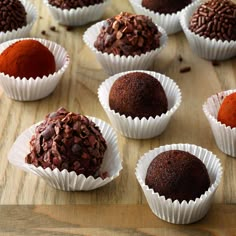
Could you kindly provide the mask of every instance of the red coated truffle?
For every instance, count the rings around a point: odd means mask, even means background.
[[[140,119],[144,117],[148,118],[157,116],[167,112],[168,107],[168,103],[166,95],[164,90],[162,86],[159,81],[152,76],[146,73],[140,72],[132,72],[122,76],[115,81],[111,88],[109,95],[109,102],[110,108],[123,115],[123,113],[126,117],[131,116],[132,118],[139,117]]]
[[[63,108],[57,109],[57,111],[47,115],[44,121],[36,127],[35,132],[30,142],[30,152],[25,159],[26,163],[35,165],[36,167],[49,168],[53,169],[57,168],[61,171],[65,169],[69,171],[74,171],[78,174],[84,174],[87,178],[88,176],[99,177],[99,170],[103,160],[104,154],[107,148],[106,142],[97,126],[90,120],[87,117],[80,114],[69,112]]]
[[[148,167],[145,182],[148,186],[161,195],[165,196],[166,199],[170,198],[172,201],[177,200],[181,202],[184,200],[189,201],[198,198],[207,191],[210,185],[210,179],[206,168],[204,164],[200,159],[193,155],[188,152],[183,151],[179,150],[169,150],[161,153],[155,157]]]
[[[142,0],[142,6],[146,8],[155,12],[163,13],[165,14],[170,13],[174,13],[181,10],[192,2],[191,0]]]
[[[36,40],[29,39],[25,40],[21,40],[11,45],[2,52],[0,56],[0,72],[1,72],[10,76],[18,77],[22,78],[24,77],[28,79],[31,77],[33,78],[47,76],[54,73],[56,69],[55,59],[53,55],[47,47],[42,44]]]
[[[225,97],[222,103],[218,112],[217,120],[226,125],[226,126],[230,126],[232,128],[236,127],[236,93],[233,93]]]

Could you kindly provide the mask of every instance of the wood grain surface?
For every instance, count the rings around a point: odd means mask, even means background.
[[[97,190],[86,192],[64,192],[52,188],[37,176],[25,172],[11,165],[6,158],[15,138],[28,127],[44,118],[47,113],[54,111],[62,106],[73,112],[79,112],[83,114],[96,117],[110,123],[97,98],[97,91],[99,84],[108,77],[88,47],[83,43],[82,36],[84,32],[91,24],[68,31],[65,27],[58,25],[51,16],[42,1],[36,0],[30,0],[38,8],[38,18],[31,32],[31,37],[45,38],[57,42],[66,48],[70,56],[71,62],[68,69],[54,92],[48,97],[39,101],[31,102],[20,102],[9,99],[0,88],[0,227],[0,235],[28,235],[62,235],[66,234],[77,235],[195,235],[236,235],[236,159],[222,153],[217,147],[208,122],[203,113],[202,106],[208,97],[220,91],[236,88],[236,58],[220,62],[218,66],[213,66],[212,62],[200,58],[192,52],[183,33],[179,33],[169,37],[167,46],[156,59],[154,65],[151,69],[165,74],[177,82],[182,92],[182,104],[171,120],[166,130],[161,136],[147,140],[134,140],[125,138],[118,134],[118,139],[120,154],[123,161],[123,169],[119,177],[107,185]],[[220,159],[224,169],[222,180],[217,190],[213,201],[213,205],[207,216],[198,223],[188,226],[178,226],[166,223],[154,216],[148,206],[144,195],[135,177],[134,171],[137,161],[145,152],[158,146],[173,143],[187,143],[199,145],[213,152]],[[104,19],[117,14],[122,11],[133,12],[128,0],[113,0],[103,16]],[[191,71],[187,73],[179,73],[180,69],[186,66],[191,66]],[[57,32],[50,30],[50,26],[56,26]],[[182,63],[178,59],[180,54],[183,59]],[[41,34],[44,29],[46,35]]]

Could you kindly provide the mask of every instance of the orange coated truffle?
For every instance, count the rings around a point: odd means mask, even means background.
[[[53,55],[47,47],[42,44],[38,41],[29,39],[30,40],[22,40],[15,43],[11,45],[2,52],[0,56],[0,72],[1,72],[10,76],[18,77],[22,78],[24,77],[28,79],[32,77],[33,78],[47,76],[54,73],[56,69],[55,59]]]
[[[226,125],[226,126],[230,126],[232,128],[236,127],[236,92],[225,97],[220,107],[218,114],[217,120]]]

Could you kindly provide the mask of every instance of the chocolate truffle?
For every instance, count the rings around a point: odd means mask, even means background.
[[[219,109],[217,119],[219,121],[227,126],[231,126],[229,127],[234,128],[236,127],[236,93],[233,93],[225,97]]]
[[[11,45],[2,52],[0,56],[0,71],[10,76],[18,77],[22,78],[24,77],[28,79],[31,77],[33,78],[47,76],[54,73],[56,69],[55,59],[53,55],[47,47],[42,44],[38,41],[29,39],[30,40],[21,40]]]
[[[57,168],[61,171],[65,169],[69,171],[69,172],[74,171],[78,174],[84,174],[87,178],[88,176],[99,177],[99,169],[102,163],[105,151],[107,147],[106,142],[97,126],[90,120],[87,117],[80,114],[69,112],[63,108],[57,109],[57,111],[47,115],[44,121],[36,127],[35,132],[30,142],[30,152],[25,159],[26,163],[35,165],[36,167],[49,168],[53,169]]]
[[[177,200],[181,202],[184,200],[189,201],[198,198],[207,191],[210,185],[210,179],[206,168],[203,162],[195,156],[187,152],[179,150],[169,150],[161,153],[155,157],[148,167],[145,182],[150,188],[157,192],[161,195],[165,196],[166,199],[170,198],[172,201]]]
[[[104,0],[48,0],[49,4],[58,8],[70,10],[70,9],[74,9],[97,4],[104,2]]]
[[[175,13],[181,10],[191,3],[193,1],[189,0],[142,0],[142,6],[146,8],[155,12],[167,14],[168,13]]]
[[[105,21],[97,38],[94,44],[95,48],[104,53],[105,53],[123,56],[133,56],[142,54],[158,48],[160,47],[160,40],[161,34],[156,26],[149,17],[143,15],[139,15],[123,12],[118,15],[114,17],[110,18]]]
[[[207,38],[225,41],[236,40],[236,4],[229,0],[220,0],[222,1],[215,0],[211,0],[207,2],[202,4],[198,8],[193,14],[190,21],[189,28],[191,31],[200,36]]]
[[[16,30],[19,28],[21,28],[27,24],[26,17],[27,14],[24,7],[20,1],[18,0],[4,0],[0,1],[0,23],[1,21],[0,28],[0,32],[5,32],[9,31]]]
[[[146,73],[140,72],[132,72],[122,76],[115,81],[111,88],[109,95],[109,105],[112,110],[114,110],[122,115],[124,114],[126,117],[131,116],[132,118],[139,117],[140,119],[144,117],[148,118],[156,116],[166,112],[168,108],[168,104],[166,95],[164,90],[162,86],[159,81],[150,75]]]

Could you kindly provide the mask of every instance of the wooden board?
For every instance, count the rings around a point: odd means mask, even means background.
[[[31,102],[20,102],[9,99],[0,88],[0,223],[0,232],[5,232],[5,235],[23,235],[23,229],[28,228],[28,234],[33,229],[33,233],[41,235],[62,235],[68,230],[69,234],[92,235],[173,235],[191,235],[235,235],[236,215],[236,159],[223,154],[217,147],[208,122],[202,111],[202,105],[209,96],[218,92],[236,87],[236,58],[224,61],[217,66],[213,66],[211,61],[207,61],[196,56],[191,50],[183,33],[179,33],[169,37],[167,46],[156,59],[154,65],[151,69],[165,74],[177,82],[182,92],[182,104],[171,120],[166,130],[161,136],[147,140],[132,140],[118,135],[119,148],[123,164],[123,169],[120,176],[112,182],[102,188],[88,192],[65,192],[53,189],[41,179],[32,174],[26,173],[12,165],[6,160],[9,150],[17,136],[28,127],[44,118],[46,114],[62,106],[72,111],[99,118],[110,123],[97,98],[97,91],[99,84],[108,77],[88,47],[83,43],[82,36],[84,32],[91,24],[68,31],[54,21],[42,1],[32,0],[33,4],[37,7],[39,15],[31,33],[31,37],[39,37],[55,41],[65,47],[70,55],[71,61],[68,69],[54,92],[48,97],[39,101]],[[163,222],[153,215],[148,206],[144,195],[134,175],[136,163],[142,154],[158,146],[173,143],[190,143],[204,147],[216,154],[220,159],[224,169],[223,177],[213,200],[213,206],[206,218],[196,224],[189,226],[176,226]],[[103,17],[104,19],[124,11],[133,11],[128,1],[124,0],[117,1],[113,0]],[[180,68],[190,65],[191,71],[187,73],[179,73]],[[51,25],[57,28],[57,33],[50,30]],[[183,59],[182,63],[178,60],[179,54]],[[46,35],[41,34],[42,30],[46,31]]]

